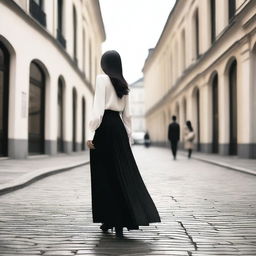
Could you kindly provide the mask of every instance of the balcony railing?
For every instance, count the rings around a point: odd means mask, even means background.
[[[46,27],[46,15],[39,5],[35,2],[32,0],[30,0],[30,5],[29,9],[30,13],[32,16],[34,18],[42,25],[45,27]]]
[[[66,41],[63,35],[62,36],[62,32],[58,29],[57,30],[57,39],[61,45],[65,48],[66,48]]]

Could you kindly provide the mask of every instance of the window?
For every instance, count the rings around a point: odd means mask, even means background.
[[[216,37],[216,13],[215,0],[210,0],[210,9],[211,25],[211,42],[213,43],[215,41]]]
[[[199,56],[199,23],[198,10],[196,10],[194,18],[195,34],[195,48],[196,58],[200,57]]]
[[[77,62],[77,16],[75,7],[73,5],[73,54],[75,62],[76,64]]]
[[[236,8],[236,0],[229,0],[229,21],[231,21],[231,19],[235,16]]]
[[[30,0],[30,5],[29,9],[30,13],[32,16],[34,18],[42,25],[45,27],[46,27],[46,16],[43,10],[43,4],[44,4],[43,0]]]
[[[57,39],[65,49],[66,45],[66,41],[63,35],[63,0],[58,0],[58,18],[57,16],[58,21],[57,34]]]

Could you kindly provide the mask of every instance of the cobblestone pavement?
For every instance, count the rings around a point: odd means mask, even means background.
[[[90,177],[89,166],[80,167],[73,170],[48,177],[20,190],[0,196],[0,255],[22,255],[26,256],[35,255],[53,256],[70,255],[199,255],[205,256],[212,255],[256,255],[256,177],[226,169],[180,156],[177,161],[173,161],[168,149],[160,148],[145,149],[136,145],[133,150],[142,175],[162,218],[162,222],[134,231],[125,231],[125,239],[118,239],[112,234],[102,234],[99,229],[99,225],[92,223],[91,217],[90,194]]]

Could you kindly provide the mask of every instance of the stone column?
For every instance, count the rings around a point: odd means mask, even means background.
[[[64,92],[64,128],[64,152],[69,153],[73,152],[72,151],[72,121],[73,123],[72,112],[73,105],[72,96],[73,96],[72,92],[72,88],[67,81]]]
[[[204,84],[200,89],[200,135],[201,151],[204,152],[210,153],[212,151],[211,149],[211,145],[212,137],[211,139],[212,131],[212,118],[211,97],[211,88],[208,83],[204,83]]]
[[[51,79],[50,81],[48,75],[46,81],[45,102],[45,153],[48,154],[52,155],[57,153],[57,138],[58,118],[57,114],[58,108],[57,96],[58,84],[58,78],[53,74],[51,74]]]
[[[28,157],[28,119],[29,97],[29,60],[27,60],[25,54],[23,57],[23,53],[17,51],[17,55],[11,58],[10,74],[9,105],[9,118],[8,145],[8,155],[10,158],[21,159]]]
[[[77,96],[77,116],[76,121],[77,119],[76,135],[77,133],[76,140],[76,149],[77,151],[81,151],[82,141],[82,126],[81,128],[82,124],[82,99],[80,95],[78,93]]]
[[[252,96],[253,92],[252,83],[252,68],[251,70],[252,62],[252,54],[249,47],[249,42],[247,42],[242,45],[239,58],[237,62],[237,103],[238,109],[237,107],[238,135],[238,154],[239,156],[248,158],[253,157],[253,151],[252,138],[253,134],[252,125],[253,121],[252,110],[252,101],[255,100]]]

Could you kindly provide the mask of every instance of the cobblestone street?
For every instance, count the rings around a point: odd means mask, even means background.
[[[242,255],[249,256],[256,255],[256,177],[205,163],[193,159],[189,160],[182,156],[178,156],[178,161],[173,161],[169,149],[155,148],[145,149],[139,146],[134,146],[133,151],[143,178],[152,197],[159,211],[162,221],[137,231],[124,232],[125,238],[120,240],[115,237],[114,233],[102,234],[98,224],[92,224],[90,198],[90,176],[89,165],[84,166],[46,178],[22,189],[0,196],[0,255],[22,255],[26,256],[33,255],[55,256],[68,255],[190,255],[200,255],[204,256],[213,255]]]

